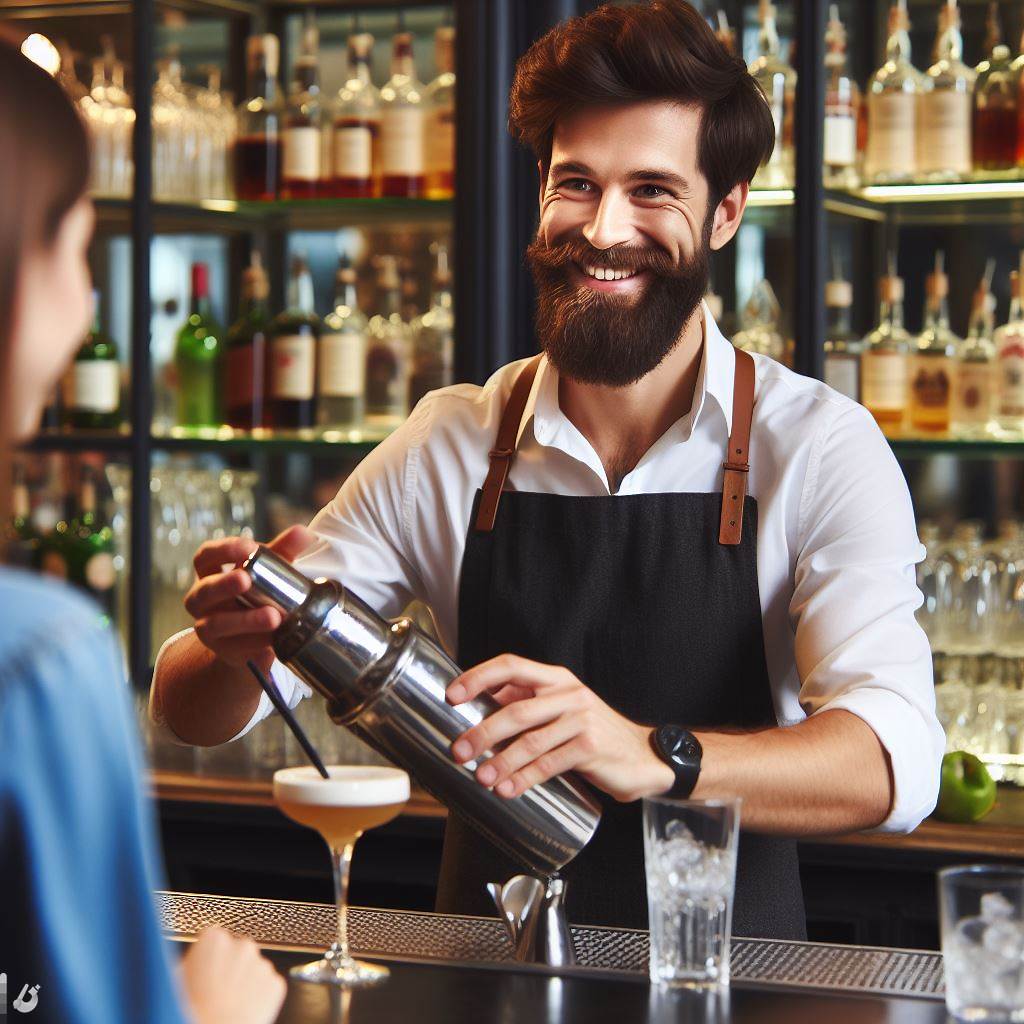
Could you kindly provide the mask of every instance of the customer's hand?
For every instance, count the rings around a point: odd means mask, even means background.
[[[268,671],[274,657],[271,645],[271,634],[281,623],[281,614],[271,607],[243,608],[236,599],[252,586],[248,574],[239,568],[223,571],[225,565],[237,566],[256,548],[256,542],[241,536],[203,543],[194,557],[197,579],[184,598],[185,609],[194,617],[196,637],[223,662],[233,667],[244,668],[246,661],[252,659]],[[315,535],[304,526],[294,526],[283,532],[267,546],[290,562],[315,541]]]
[[[287,983],[268,960],[261,955],[256,944],[248,937],[236,937],[221,927],[211,927],[202,932],[182,959],[179,968],[179,975],[187,1009],[194,1024],[270,1024],[276,1019],[286,993]]]

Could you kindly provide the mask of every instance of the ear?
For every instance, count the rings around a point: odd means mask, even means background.
[[[716,251],[724,247],[735,235],[739,228],[748,198],[750,183],[742,182],[734,186],[718,205],[714,215],[713,228],[709,243],[711,250]]]

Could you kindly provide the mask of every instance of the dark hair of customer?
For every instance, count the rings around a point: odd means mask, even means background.
[[[536,154],[546,175],[550,160],[554,127],[561,116],[579,107],[667,99],[703,108],[697,164],[709,184],[711,210],[739,183],[750,181],[759,167],[771,156],[776,132],[768,103],[741,59],[725,49],[701,14],[686,0],[654,0],[625,7],[606,5],[586,15],[568,19],[537,40],[518,61],[510,95],[509,129]]]

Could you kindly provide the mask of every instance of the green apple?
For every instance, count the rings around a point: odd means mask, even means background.
[[[945,755],[942,760],[940,794],[934,815],[944,821],[966,823],[977,821],[990,811],[995,802],[996,794],[996,785],[982,761],[972,754],[962,751],[955,751]]]

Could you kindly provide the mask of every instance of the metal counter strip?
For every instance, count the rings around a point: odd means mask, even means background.
[[[926,951],[737,938],[733,940],[732,979],[750,985],[838,991],[844,993],[943,999],[942,955]],[[354,951],[365,956],[551,973],[548,968],[517,963],[503,925],[495,918],[458,917],[426,913],[354,908],[349,912],[349,932]],[[260,945],[319,951],[327,947],[336,935],[336,915],[332,905],[263,900],[160,891],[155,896],[163,927],[171,937],[189,937],[214,924],[251,937]],[[611,974],[647,980],[648,936],[644,931],[598,927],[572,926],[579,966],[561,973],[588,976]]]

